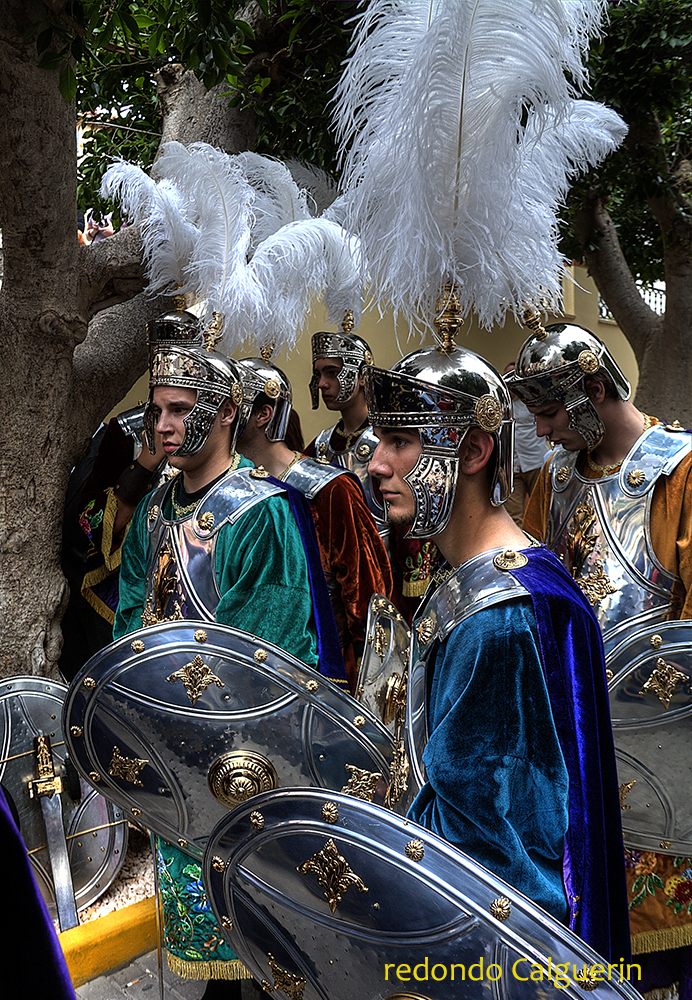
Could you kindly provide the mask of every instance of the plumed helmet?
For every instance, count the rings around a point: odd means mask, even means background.
[[[370,366],[365,373],[365,389],[369,418],[375,426],[419,429],[422,447],[421,455],[415,467],[405,478],[412,490],[415,502],[415,517],[408,534],[417,537],[430,537],[440,532],[447,524],[451,515],[458,474],[458,450],[468,429],[475,427],[491,433],[495,441],[495,464],[490,497],[492,505],[498,506],[506,500],[512,488],[514,430],[511,397],[501,376],[491,365],[475,353],[452,344],[448,347],[426,347],[408,355],[388,370]]]
[[[337,376],[339,390],[335,403],[344,403],[351,399],[358,389],[358,380],[364,368],[373,364],[374,358],[368,343],[361,337],[351,332],[353,325],[353,314],[349,311],[344,319],[343,330],[337,333],[325,331],[316,332],[312,338],[312,356],[313,366],[316,361],[329,358],[341,358],[343,365]],[[318,386],[320,379],[319,373],[314,372],[309,384],[313,410],[317,409],[319,404]]]
[[[242,437],[251,415],[253,405],[258,396],[262,393],[269,398],[273,406],[273,414],[265,430],[266,439],[273,442],[281,441],[285,439],[292,406],[292,390],[290,382],[284,372],[268,360],[260,357],[245,358],[237,363],[243,390],[243,402],[240,407],[237,436],[238,441]]]
[[[523,344],[518,354],[514,373],[508,376],[507,382],[512,392],[528,406],[539,406],[554,400],[564,403],[569,417],[569,426],[583,436],[589,449],[595,448],[605,433],[605,428],[586,391],[585,381],[587,377],[596,375],[615,389],[620,399],[624,401],[630,398],[631,385],[601,340],[588,330],[578,325],[562,323],[551,325],[532,334]]]
[[[154,427],[155,423],[152,407],[154,389],[160,386],[194,389],[198,395],[195,406],[184,419],[186,431],[182,442],[175,455],[181,457],[197,454],[203,447],[211,431],[218,412],[224,401],[229,398],[238,407],[242,402],[244,396],[236,363],[221,354],[188,344],[177,346],[160,347],[151,355],[150,364],[149,398],[145,408],[144,423],[147,442],[153,454],[155,447]]]
[[[182,310],[172,310],[161,314],[147,324],[148,341],[150,354],[154,353],[157,349],[186,343],[204,347],[203,326],[202,321],[190,311]]]

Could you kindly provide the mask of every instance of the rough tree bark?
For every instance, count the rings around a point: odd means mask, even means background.
[[[60,622],[68,594],[60,566],[61,529],[64,498],[69,474],[104,415],[115,406],[146,367],[145,322],[170,304],[166,299],[148,299],[142,292],[141,249],[138,231],[132,228],[89,248],[79,245],[76,236],[76,107],[67,105],[59,91],[58,72],[38,69],[34,43],[22,41],[28,27],[46,15],[41,0],[0,0],[0,226],[3,232],[4,278],[0,295],[0,341],[3,353],[3,382],[0,397],[0,676],[21,673],[55,676],[61,643]],[[246,148],[253,142],[252,123],[227,108],[216,92],[208,92],[177,66],[158,85],[164,111],[164,138],[189,142],[201,138],[233,151]]]
[[[636,405],[644,411],[670,421],[677,419],[685,427],[692,427],[692,402],[690,391],[692,380],[692,215],[690,211],[689,192],[677,185],[666,161],[658,123],[654,118],[631,125],[626,141],[631,167],[644,174],[652,162],[657,163],[659,176],[665,179],[645,200],[660,229],[663,241],[666,290],[666,312],[658,316],[641,297],[622,250],[613,221],[595,188],[588,193],[574,221],[575,236],[584,250],[584,259],[600,293],[633,349],[639,368],[639,382],[636,397]]]

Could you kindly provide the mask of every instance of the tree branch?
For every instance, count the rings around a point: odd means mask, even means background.
[[[89,323],[88,337],[75,349],[73,361],[74,399],[79,400],[78,417],[83,435],[90,435],[101,420],[123,397],[147,367],[148,355],[146,326],[148,322],[170,307],[170,299],[164,296],[150,298],[142,293],[99,314]]]
[[[143,290],[144,284],[141,235],[139,226],[128,226],[116,234],[89,246],[81,248],[81,265],[78,292],[79,311],[88,319],[109,306],[125,301]]]
[[[646,303],[641,295],[622,251],[615,226],[597,191],[591,188],[574,217],[574,231],[589,271],[602,297],[606,300],[615,320],[627,336],[637,357],[641,356],[650,333],[661,324],[661,320]]]

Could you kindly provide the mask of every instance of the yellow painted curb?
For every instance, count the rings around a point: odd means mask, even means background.
[[[59,939],[63,949],[73,984],[78,987],[99,976],[123,966],[157,947],[155,899],[151,897],[59,934]]]

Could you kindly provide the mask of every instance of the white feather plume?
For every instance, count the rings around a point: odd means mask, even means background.
[[[306,191],[308,196],[308,203],[312,216],[322,216],[335,200],[338,194],[338,185],[336,180],[329,174],[314,164],[293,159],[286,161],[286,165],[297,185]]]
[[[259,245],[247,267],[247,284],[255,284],[263,290],[266,300],[262,308],[255,310],[250,299],[235,312],[229,331],[222,341],[223,349],[230,352],[242,344],[260,346],[269,342],[275,342],[277,352],[284,348],[289,350],[295,345],[315,301],[324,296],[331,323],[339,324],[348,308],[353,310],[356,323],[360,320],[362,284],[357,247],[341,227],[324,219],[305,219],[282,227]]]
[[[272,340],[278,350],[294,346],[315,299],[323,296],[334,323],[339,323],[349,308],[359,317],[362,294],[362,269],[357,245],[337,223],[310,217],[305,192],[300,190],[287,168],[276,160],[248,152],[231,157],[202,143],[188,147],[169,142],[154,167],[157,176],[180,191],[187,224],[181,228],[181,237],[190,235],[192,244],[183,274],[185,290],[191,289],[199,301],[207,301],[206,320],[215,312],[222,315],[220,348],[230,354],[241,344],[255,349]]]
[[[259,244],[283,226],[311,217],[307,202],[307,193],[301,190],[285,164],[273,158],[251,152],[242,152],[235,157],[254,193],[252,234],[251,235],[251,254]]]
[[[186,270],[191,259],[200,234],[198,229],[188,216],[190,206],[188,201],[170,180],[164,179],[156,186],[149,213],[142,223],[142,234],[149,286],[147,291],[152,295],[160,292],[183,293],[192,292]]]
[[[156,190],[156,184],[141,168],[124,160],[117,160],[104,173],[100,189],[101,197],[119,203],[123,214],[131,225],[138,224],[149,213]]]
[[[188,216],[199,233],[185,272],[186,278],[198,301],[207,301],[205,321],[211,321],[214,311],[222,315],[225,333],[231,318],[242,302],[249,302],[255,311],[263,307],[262,290],[255,284],[247,281],[247,261],[253,217],[252,210],[255,195],[236,159],[204,143],[195,143],[188,147],[176,142],[169,142],[154,165],[156,176],[171,179],[189,205]]]
[[[582,58],[603,14],[604,2],[512,0],[374,0],[366,9],[355,33],[354,48],[336,94],[337,128],[342,145],[350,148],[344,158],[345,208],[339,211],[345,225],[361,237],[377,300],[390,304],[413,325],[430,325],[441,285],[447,280],[455,281],[464,314],[474,310],[483,326],[491,327],[521,298],[535,299],[540,289],[558,289],[561,260],[554,237],[544,246],[545,233],[555,233],[556,196],[564,194],[563,181],[549,177],[558,168],[554,160],[547,161],[542,192],[540,146],[542,135],[558,135],[570,120],[576,91],[587,80]],[[530,116],[535,154],[529,172],[523,123]],[[552,191],[552,202],[529,202],[533,191],[542,196]],[[518,189],[527,189],[524,204],[517,198]]]

